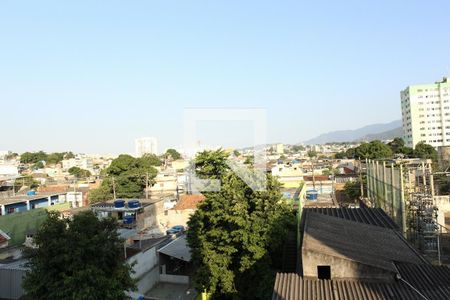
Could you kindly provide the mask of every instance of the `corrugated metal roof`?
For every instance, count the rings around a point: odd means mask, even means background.
[[[352,221],[396,230],[400,230],[399,229],[398,225],[385,213],[383,209],[379,208],[370,208],[366,207],[354,208],[332,207],[305,207],[304,210],[311,211]]]
[[[397,268],[402,278],[419,290],[426,296],[432,299],[440,299],[446,297],[450,300],[450,268],[443,266],[420,265],[401,263],[396,263]]]
[[[401,238],[397,231],[381,227],[364,224],[359,224],[355,227],[355,222],[309,211],[305,216],[305,222],[303,231],[302,252],[307,250],[354,261],[386,270],[396,272],[394,261],[418,264],[425,264],[429,263],[421,257],[405,240]]]
[[[190,248],[187,243],[186,237],[187,236],[183,235],[169,243],[157,251],[160,253],[188,262],[191,260],[191,253]]]
[[[358,300],[362,299],[373,300],[408,299],[419,299],[424,300],[424,298],[412,288],[406,284],[400,281],[384,282],[373,282],[354,280],[324,280],[303,278],[297,274],[293,273],[278,273],[275,282],[272,300],[296,300],[305,299],[328,300]],[[428,299],[446,300],[450,299],[450,293],[448,289],[449,282],[447,282],[446,287],[433,292],[429,290],[418,288],[419,292]]]

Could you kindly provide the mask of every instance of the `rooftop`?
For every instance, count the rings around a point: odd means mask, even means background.
[[[46,193],[37,193],[34,195],[28,196],[30,195],[18,195],[10,197],[4,198],[0,198],[0,205],[5,205],[23,202],[26,201],[30,201],[49,197],[50,196],[55,196],[64,195],[67,193],[65,192],[61,192],[63,193],[57,192],[48,192]]]
[[[157,251],[160,253],[188,262],[191,260],[191,254],[189,246],[187,244],[186,235],[182,235],[176,239],[160,249]]]
[[[202,202],[205,198],[206,197],[202,194],[194,194],[190,195],[182,195],[174,208],[176,210],[192,209],[196,209],[198,204]]]
[[[428,262],[415,250],[404,239],[399,232],[386,228],[361,223],[355,226],[355,222],[307,210],[304,219],[302,247],[302,251],[307,250],[358,262],[367,265],[394,272],[397,271],[393,262],[405,262],[417,264],[427,264]]]
[[[429,299],[438,300],[440,299],[445,300],[450,299],[450,281],[448,277],[446,282],[438,288],[430,288],[412,284],[414,288],[402,281],[394,281],[390,283],[384,282],[375,282],[355,280],[325,280],[304,278],[294,273],[278,273],[276,276],[272,300],[296,300],[305,299],[328,300],[356,300],[365,299],[374,300],[415,299],[419,300]],[[425,278],[426,276],[418,275],[417,279]],[[423,296],[413,289],[417,289]],[[447,272],[450,270],[446,268]]]
[[[399,229],[398,225],[385,213],[383,209],[379,208],[369,208],[365,206],[358,208],[331,207],[304,207],[305,214],[307,210],[308,211],[314,212],[347,220],[365,224],[377,226],[396,230],[400,230]]]

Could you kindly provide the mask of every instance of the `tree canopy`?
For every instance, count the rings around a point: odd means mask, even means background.
[[[48,154],[46,152],[42,151],[37,151],[39,152],[25,152],[20,155],[20,161],[21,163],[30,164],[35,164],[42,161],[46,162],[48,164],[55,164],[60,163],[63,159],[67,159],[75,157],[73,153],[71,152],[56,152]]]
[[[431,159],[435,162],[437,162],[438,158],[438,156],[437,152],[434,147],[425,143],[423,141],[418,143],[415,147],[414,152],[413,152],[415,157],[425,159]]]
[[[177,160],[181,158],[181,154],[177,151],[174,149],[167,149],[165,155],[166,158],[169,158],[173,160]]]
[[[98,202],[112,199],[113,193],[113,188],[115,188],[116,196],[120,198],[140,198],[143,194],[147,179],[148,179],[150,187],[153,182],[153,180],[157,173],[157,170],[153,167],[161,164],[160,159],[154,155],[145,155],[139,158],[136,158],[126,154],[122,154],[111,162],[110,166],[104,171],[105,177],[101,186],[97,189],[90,191],[89,198],[91,202]]]
[[[194,159],[195,172],[198,177],[204,179],[219,179],[226,173],[230,170],[230,169],[226,162],[229,156],[223,149],[220,149],[212,151],[203,151],[198,153]]]
[[[220,179],[222,183],[220,191],[204,193],[206,198],[200,205],[188,223],[189,229],[187,237],[192,253],[192,260],[195,272],[194,281],[196,288],[200,291],[206,290],[217,298],[256,299],[267,299],[272,291],[275,270],[281,267],[282,248],[288,231],[295,228],[295,214],[281,200],[280,185],[276,179],[267,174],[267,190],[255,192],[240,178],[228,168],[224,162],[227,156],[222,150],[200,152],[196,158],[196,170],[201,177],[213,179]]]
[[[35,299],[128,299],[124,291],[135,289],[135,281],[130,277],[131,267],[125,261],[123,250],[123,241],[119,239],[117,231],[117,221],[111,218],[99,219],[91,211],[76,214],[73,219],[63,218],[57,212],[50,212],[47,219],[34,237],[35,249],[27,249],[25,254],[29,262],[30,271],[26,274],[23,284],[28,296]]]
[[[68,169],[69,174],[73,175],[77,178],[85,178],[91,176],[91,172],[88,170],[86,170],[75,166]]]
[[[370,159],[376,159],[391,158],[399,154],[407,158],[413,158],[432,159],[435,163],[437,160],[437,152],[432,146],[427,144],[424,142],[419,142],[414,149],[407,147],[402,138],[396,138],[386,145],[380,141],[376,140],[369,143],[363,143],[357,147],[351,148],[344,152],[336,153],[335,158],[340,159],[345,157],[349,158]]]

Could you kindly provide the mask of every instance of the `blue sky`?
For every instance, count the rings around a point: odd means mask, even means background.
[[[183,141],[183,108],[203,107],[267,108],[269,142],[295,143],[332,130],[353,128],[400,119],[399,91],[410,84],[432,82],[450,74],[449,1],[444,1],[264,1],[63,1],[4,1],[0,2],[0,93],[2,137],[0,141],[0,150],[22,151],[43,149],[49,151],[71,150],[92,153],[109,153],[132,152],[134,138],[144,136],[155,136],[160,140],[160,148],[182,145]],[[225,125],[219,135],[208,132],[205,137],[220,136],[224,144],[242,146],[252,130],[236,130],[237,124],[227,131]],[[205,144],[218,142],[205,140]]]

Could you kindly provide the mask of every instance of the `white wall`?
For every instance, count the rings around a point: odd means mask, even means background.
[[[144,294],[148,292],[159,280],[159,271],[158,258],[155,247],[154,247],[144,252],[141,252],[131,257],[128,261],[131,264],[136,263],[133,267],[133,272],[132,277],[138,279],[137,288],[138,288],[137,292],[140,294]]]

